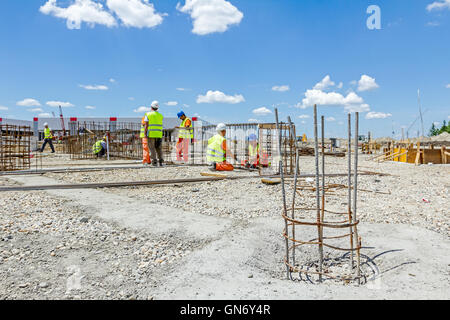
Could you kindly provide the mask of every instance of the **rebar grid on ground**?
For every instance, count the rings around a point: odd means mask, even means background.
[[[29,169],[31,164],[30,156],[31,152],[30,148],[32,132],[30,127],[26,126],[4,125],[0,125],[0,171],[12,171]]]
[[[298,185],[299,153],[297,152],[292,194],[292,205],[288,209],[286,201],[285,179],[283,173],[281,177],[282,181],[283,209],[282,216],[285,222],[283,233],[286,244],[286,252],[284,260],[287,272],[287,278],[293,280],[306,280],[319,283],[330,279],[343,281],[347,283],[355,281],[359,284],[366,279],[366,275],[361,273],[361,239],[358,235],[357,203],[358,155],[358,122],[359,114],[356,112],[355,127],[355,150],[353,175],[351,169],[351,152],[347,152],[349,157],[347,174],[348,182],[347,190],[348,194],[347,211],[333,210],[326,209],[328,191],[335,186],[326,184],[325,161],[325,155],[323,151],[323,144],[325,131],[324,124],[324,116],[321,120],[322,152],[319,156],[319,139],[317,117],[317,105],[314,110],[315,154],[315,187]],[[301,197],[302,202],[308,200],[307,192],[315,192],[315,205],[300,207],[296,206],[296,195]],[[299,234],[303,236],[311,234],[306,228],[317,228],[317,236],[313,239],[298,239]],[[315,256],[312,249],[317,246],[318,254],[318,259],[305,258],[307,254]],[[351,116],[349,113],[349,135],[348,146],[351,151]],[[367,256],[363,256],[366,260],[362,265],[369,265]],[[345,252],[344,255],[335,255],[340,252]],[[276,109],[276,117],[278,123],[278,113]],[[343,245],[344,241],[350,245]],[[356,253],[356,262],[353,258]]]

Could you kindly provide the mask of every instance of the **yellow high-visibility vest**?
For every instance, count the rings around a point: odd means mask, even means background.
[[[52,139],[53,137],[51,133],[51,129],[49,128],[44,128],[44,139]]]
[[[210,163],[221,163],[226,161],[226,156],[225,151],[223,148],[223,143],[225,140],[225,138],[219,134],[218,134],[214,136],[208,141],[207,156],[207,162]]]
[[[192,122],[191,120],[191,125],[188,127],[186,127],[186,122],[190,119],[186,117],[185,120],[183,120],[180,126],[179,134],[179,138],[189,138],[193,139],[194,135],[193,136]]]
[[[96,154],[98,154],[102,149],[102,144],[101,146],[102,140],[100,140],[98,141],[93,145],[92,150],[93,148],[93,153]]]
[[[145,126],[145,114],[143,118],[142,117],[141,127],[140,138],[144,138],[146,137]]]
[[[253,147],[252,144],[249,144],[249,155],[250,157],[254,157],[258,155],[259,151],[259,144],[256,145],[256,147]]]
[[[147,113],[147,117],[149,121],[148,128],[148,137],[151,138],[162,138],[163,136],[163,115],[156,111],[151,111],[153,112]]]

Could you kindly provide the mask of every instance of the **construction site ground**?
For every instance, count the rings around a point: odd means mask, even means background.
[[[360,171],[384,173],[389,175],[360,175],[358,185],[360,189],[358,202],[359,232],[363,239],[362,253],[372,258],[379,271],[375,278],[363,286],[326,281],[320,285],[287,280],[284,264],[285,244],[282,235],[283,230],[281,185],[266,185],[258,178],[156,186],[114,188],[0,192],[0,299],[450,299],[450,264],[449,165],[415,165],[393,162],[377,163],[369,160],[370,156],[360,156]],[[209,171],[206,167],[168,167],[162,168],[119,169],[108,171],[53,173],[26,175],[0,175],[0,186],[87,183],[181,179],[200,177],[200,173]],[[134,161],[102,161],[93,160],[71,161],[65,155],[48,155],[43,160],[44,168],[75,168],[95,166],[140,166]],[[327,198],[327,208],[345,211],[347,204],[346,190],[338,190]],[[347,158],[326,157],[328,173],[347,173]],[[314,157],[300,157],[301,173],[314,173]],[[298,206],[313,205],[312,192],[304,191],[296,198]],[[329,184],[347,184],[347,177],[327,178]],[[306,239],[315,237],[313,229],[297,228]],[[254,172],[236,170],[229,175],[256,176]],[[288,202],[292,194],[291,179],[286,187]],[[305,261],[316,260],[316,255],[297,257]],[[302,179],[301,185],[308,185],[309,181]]]

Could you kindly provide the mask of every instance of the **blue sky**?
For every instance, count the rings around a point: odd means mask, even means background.
[[[181,108],[190,116],[197,115],[212,122],[245,123],[252,119],[262,122],[274,122],[273,110],[276,105],[283,120],[289,115],[297,123],[299,133],[312,134],[312,103],[319,102],[319,113],[327,117],[326,134],[334,136],[345,136],[347,112],[361,110],[361,131],[371,131],[376,137],[400,133],[402,127],[408,128],[418,115],[417,91],[420,87],[426,132],[434,122],[450,119],[450,0],[391,0],[387,1],[297,0],[268,1],[264,0],[174,0],[52,0],[1,0],[0,5],[0,117],[24,119],[60,112],[53,106],[63,101],[67,106],[63,111],[65,116],[106,116],[129,117],[143,115],[135,111],[157,99],[165,116],[174,116]],[[365,21],[371,16],[365,12],[370,5],[377,5],[381,11],[381,30],[369,30]],[[93,12],[76,7],[89,2],[104,6]],[[409,132],[414,137],[419,127],[419,121]],[[139,12],[127,10],[124,4],[138,8]],[[204,4],[209,2],[211,10],[204,10]]]

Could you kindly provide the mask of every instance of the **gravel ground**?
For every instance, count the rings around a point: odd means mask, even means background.
[[[161,236],[124,228],[86,213],[86,208],[75,206],[69,200],[56,198],[44,192],[0,192],[0,299],[152,299],[157,288],[161,289],[160,279],[183,260],[189,259],[191,254],[208,245],[210,240],[179,239],[174,233]],[[370,190],[359,192],[358,215],[362,223],[384,223],[426,228],[445,236],[450,237],[450,217],[447,213],[450,165],[416,166],[390,162],[378,164],[362,156],[360,170],[374,171],[390,174],[389,176],[359,176],[358,189]],[[262,184],[259,178],[234,181],[224,181],[151,187],[136,187],[101,189],[102,192],[148,201],[149,209],[153,203],[202,215],[225,217],[234,221],[230,231],[249,227],[256,218],[267,217],[278,218],[282,209],[282,194],[280,185],[270,186]],[[200,177],[200,172],[209,171],[204,167],[167,167],[78,173],[48,174],[44,176],[68,183],[78,183],[181,179],[191,177]],[[335,190],[333,194],[327,195],[327,206],[329,210],[346,212],[347,208],[347,190]],[[327,158],[327,171],[331,173],[345,173],[347,160],[343,158]],[[296,207],[314,207],[315,201],[313,192],[304,190],[297,196]],[[314,157],[301,157],[301,173],[314,173]],[[326,179],[329,184],[347,184],[347,177]],[[286,185],[287,201],[291,204],[292,182]],[[0,176],[0,185],[11,185],[17,183]],[[247,176],[255,174],[243,171],[237,171],[228,174]],[[298,183],[304,185],[312,184],[306,178]],[[273,272],[283,277],[278,268]],[[58,165],[63,161],[57,157]]]
[[[74,207],[66,200],[54,198],[42,192],[12,193],[0,193],[0,300],[5,299],[152,299],[152,290],[158,283],[158,275],[169,265],[206,243],[188,242],[184,239],[177,239],[175,235],[170,235],[157,237],[144,233],[137,233],[89,216],[85,216],[82,209]]]
[[[368,156],[361,156],[359,170],[389,174],[389,176],[359,176],[358,189],[365,190],[358,193],[358,215],[362,222],[396,223],[420,226],[450,236],[450,217],[447,213],[448,209],[450,165],[418,166],[394,162],[378,163],[367,160]],[[245,220],[259,217],[278,216],[282,209],[282,197],[281,186],[270,186],[262,184],[259,179],[245,179],[237,181],[221,181],[170,186],[113,188],[104,191],[127,196],[133,198],[146,199],[151,203],[156,203],[201,214],[221,216]],[[117,170],[113,172],[95,172],[56,174],[45,175],[69,183],[83,183],[179,179],[200,177],[200,172],[209,171],[204,167],[190,167],[186,168],[169,167],[161,169]],[[333,194],[327,195],[327,208],[344,212],[347,210],[347,190],[338,190]],[[330,173],[345,173],[347,169],[347,158],[326,158],[326,170]],[[314,193],[303,191],[297,196],[296,207],[314,207]],[[301,173],[314,173],[314,157],[301,157]],[[327,178],[327,184],[338,184],[347,185],[347,177]],[[227,174],[245,176],[257,174],[238,170]],[[291,202],[292,182],[286,185],[287,201]],[[315,185],[303,179],[298,183],[305,185]]]

